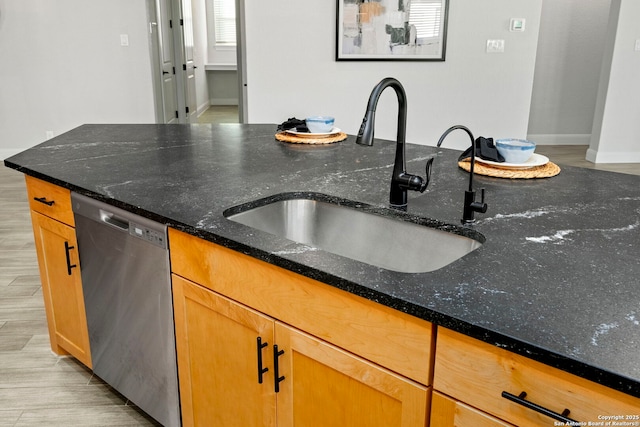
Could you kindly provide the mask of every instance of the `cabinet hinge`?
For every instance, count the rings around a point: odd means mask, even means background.
[[[175,118],[179,118],[179,113],[176,109],[175,114]]]
[[[180,25],[183,26],[184,24],[184,22],[182,18],[180,20]]]
[[[175,76],[176,72],[175,67],[176,66],[172,67],[173,73]]]
[[[173,28],[172,24],[172,20],[169,20],[169,27],[172,28]]]
[[[186,64],[183,64],[183,70],[186,71],[187,69],[187,68]]]
[[[188,116],[189,112],[189,107],[186,107],[186,113]]]

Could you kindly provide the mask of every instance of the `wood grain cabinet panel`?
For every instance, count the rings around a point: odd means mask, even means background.
[[[517,426],[552,426],[556,420],[503,397],[503,391],[517,397],[524,391],[523,399],[558,414],[568,411],[567,418],[584,424],[602,422],[602,416],[620,415],[624,417],[637,417],[640,413],[640,399],[625,394],[516,354],[444,328],[438,328],[433,389]],[[636,422],[640,420],[629,419],[624,421]]]
[[[184,426],[281,426],[420,427],[426,426],[429,394],[429,388],[414,382],[282,323],[178,276],[173,274],[174,301],[181,402]]]
[[[502,421],[478,410],[441,394],[437,392],[433,392],[432,397],[430,425],[436,427],[513,427],[513,425]]]
[[[276,327],[276,341],[282,353],[279,357],[278,377],[282,379],[277,399],[278,427],[306,426],[397,427],[424,427],[426,424],[430,390],[426,387],[400,376],[302,332],[277,322]]]
[[[36,212],[32,211],[31,214],[36,248],[52,350],[58,354],[71,354],[88,367],[92,366],[86,317],[75,230],[69,226]]]
[[[273,377],[268,370],[263,375],[263,383],[259,384],[258,371],[258,336],[265,345],[261,350],[262,366],[272,369],[272,354],[269,350],[274,338],[274,325],[272,319],[173,274],[172,278],[179,379],[183,426],[262,426],[266,427],[275,426],[276,406]]]
[[[281,321],[422,384],[429,386],[431,381],[433,346],[434,342],[433,325],[428,322],[262,261],[204,240],[170,228],[169,239],[172,272]]]
[[[31,210],[35,211],[73,227],[75,223],[71,205],[70,191],[66,189],[44,181],[29,176],[25,176],[27,187],[27,193]]]

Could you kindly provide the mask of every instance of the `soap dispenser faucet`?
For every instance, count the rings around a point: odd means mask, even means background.
[[[372,91],[369,98],[366,112],[359,130],[356,141],[357,144],[371,146],[373,145],[376,107],[381,94],[387,87],[391,87],[395,90],[399,104],[397,128],[397,136],[395,158],[390,189],[390,206],[397,208],[407,208],[407,190],[424,192],[428,186],[430,175],[432,160],[427,163],[425,180],[419,176],[406,173],[405,144],[407,105],[405,90],[399,81],[393,78],[385,78],[376,85]]]
[[[450,128],[442,135],[437,143],[437,147],[440,147],[447,135],[453,131],[459,129],[464,131],[469,135],[471,142],[471,159],[469,177],[469,188],[465,192],[462,222],[464,224],[470,224],[475,222],[474,215],[475,212],[485,213],[489,206],[484,202],[485,196],[485,190],[481,188],[481,201],[476,203],[475,196],[475,191],[473,190],[474,168],[476,152],[475,138],[471,132],[466,126],[457,125]]]

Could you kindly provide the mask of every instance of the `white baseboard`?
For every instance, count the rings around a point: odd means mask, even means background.
[[[596,164],[601,163],[640,163],[640,152],[606,152],[594,150],[589,148],[586,154],[586,160]],[[638,167],[640,168],[640,164]]]
[[[527,135],[527,139],[535,142],[539,145],[590,145],[591,134],[531,134]]]
[[[238,98],[214,98],[210,99],[210,104],[213,105],[225,106],[230,105],[239,105]]]
[[[585,158],[588,161],[592,163],[596,163],[597,151],[590,148],[589,148],[586,153]]]
[[[204,113],[211,105],[209,101],[207,101],[201,105],[197,108],[197,117],[198,117]]]

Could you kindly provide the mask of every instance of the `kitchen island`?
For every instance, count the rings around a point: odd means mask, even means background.
[[[386,208],[396,143],[377,140],[373,147],[356,146],[354,136],[334,145],[316,146],[281,143],[274,140],[275,125],[85,125],[6,160],[5,165],[24,173],[169,225],[174,229],[334,287],[382,305],[630,395],[640,398],[640,299],[638,295],[640,271],[640,177],[563,166],[558,177],[534,180],[509,180],[476,176],[476,186],[486,188],[487,214],[477,214],[474,229],[487,238],[482,247],[443,268],[428,273],[408,274],[382,269],[264,233],[226,219],[222,212],[231,207],[286,192],[315,192]],[[424,194],[409,193],[408,214],[459,225],[468,175],[457,167],[457,151],[407,144],[407,166],[409,173],[421,173],[428,158],[435,157],[431,185]]]

